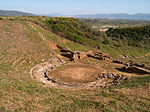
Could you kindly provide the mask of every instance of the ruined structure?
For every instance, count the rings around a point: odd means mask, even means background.
[[[150,74],[150,70],[145,68],[145,67],[131,66],[127,68],[127,71],[130,73],[135,73],[144,75],[145,74]]]
[[[109,54],[105,54],[97,51],[91,51],[93,50],[86,52],[74,51],[66,49],[61,49],[61,51],[63,54],[62,55],[67,57],[71,59],[69,60],[76,62],[81,59],[85,57],[89,57],[94,58],[100,60],[106,60],[110,58],[108,55]]]
[[[145,66],[145,64],[141,64],[136,62],[136,63],[131,60],[128,61],[130,62],[125,63],[121,62],[123,61],[113,60],[114,63],[117,63],[125,65],[123,68],[121,68],[122,71],[130,73],[134,73],[143,75],[146,74],[150,74],[150,68]]]
[[[56,79],[52,77],[50,76],[52,75],[48,75],[48,71],[49,72],[52,70],[57,70],[57,67],[62,66],[64,63],[65,62],[61,60],[61,61],[58,59],[54,58],[52,59],[51,59],[47,62],[45,62],[41,64],[39,64],[32,68],[30,72],[31,73],[31,77],[34,78],[39,81],[51,87],[57,87],[74,88],[83,88],[104,87],[102,88],[107,87],[112,85],[116,85],[119,84],[124,80],[128,80],[129,77],[127,76],[121,75],[123,74],[106,73],[95,74],[95,76],[97,76],[94,81],[82,83],[71,83],[60,81],[63,80],[63,77],[60,77]],[[75,76],[75,77],[79,77],[77,76],[79,75]],[[69,77],[67,76],[66,76],[67,78]],[[54,73],[53,75],[55,75]]]
[[[101,60],[106,60],[110,58],[108,54],[103,53],[96,51],[89,51],[86,53],[88,57],[90,57]]]

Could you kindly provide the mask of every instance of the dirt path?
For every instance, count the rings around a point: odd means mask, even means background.
[[[38,32],[39,37],[40,35],[41,40],[43,40],[51,49],[56,50],[59,48],[57,46],[56,43],[53,42],[44,37],[44,35],[40,32]],[[26,22],[29,24],[30,24],[31,27],[35,30],[37,30],[36,26],[40,27],[38,25],[31,22]]]
[[[150,56],[150,53],[146,53],[146,54],[140,57],[140,58],[144,58],[145,57]]]

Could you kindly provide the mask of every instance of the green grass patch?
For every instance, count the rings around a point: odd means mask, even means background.
[[[119,85],[111,87],[109,87],[110,89],[113,88],[119,88],[117,89],[124,88],[132,88],[145,87],[149,87],[150,85],[150,76],[146,76],[144,77],[133,77],[126,81],[124,81]]]

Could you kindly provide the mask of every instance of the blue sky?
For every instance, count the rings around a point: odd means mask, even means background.
[[[150,13],[150,0],[0,0],[0,9],[7,10],[15,10],[20,11],[29,12],[37,14],[46,14],[57,13],[69,15],[84,14],[88,14],[107,13],[127,13],[131,14],[138,13]]]

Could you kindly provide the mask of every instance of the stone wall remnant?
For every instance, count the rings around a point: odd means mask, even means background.
[[[87,52],[75,51],[74,51],[67,49],[63,49],[60,51],[64,54],[61,55],[68,56],[69,59],[70,57],[70,60],[76,62],[81,59],[85,57],[89,57],[94,58],[100,60],[105,60],[111,58],[107,55],[109,54],[102,53],[97,51],[92,51],[92,50]]]

